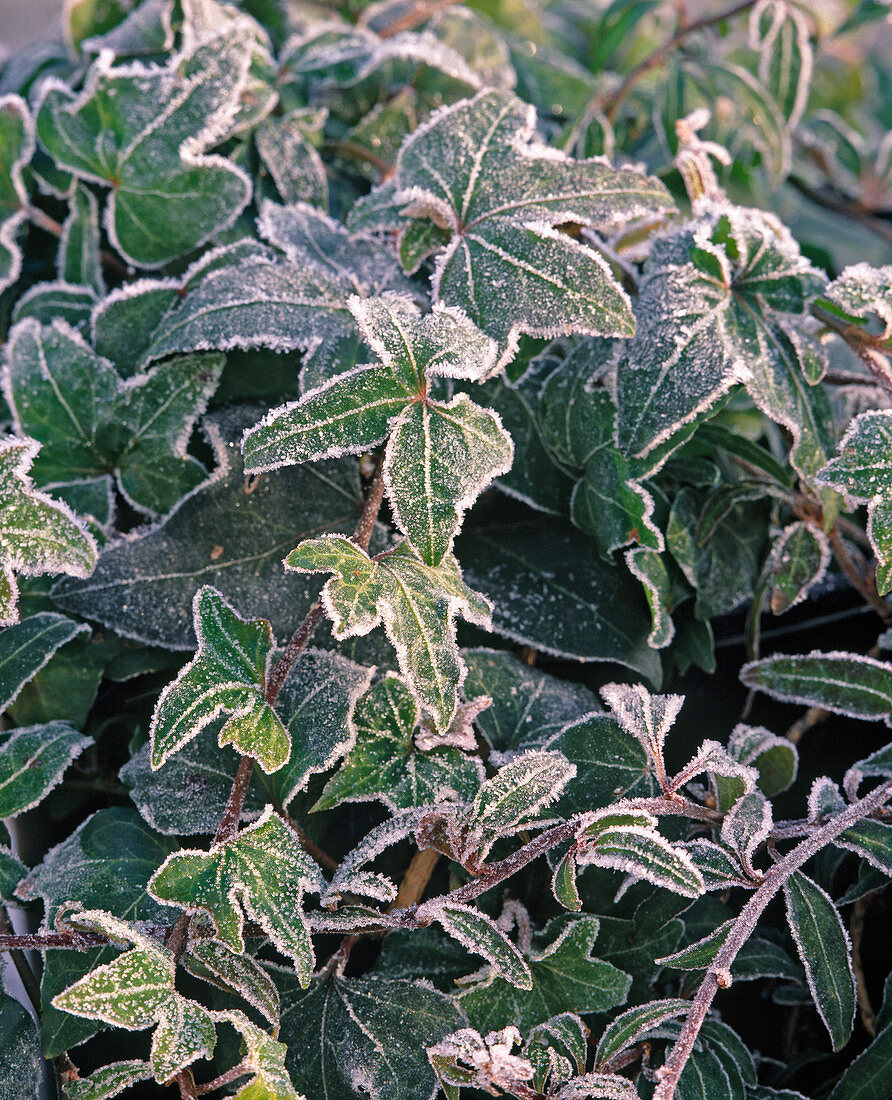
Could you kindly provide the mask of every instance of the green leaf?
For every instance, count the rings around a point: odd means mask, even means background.
[[[608,1026],[599,1039],[596,1051],[596,1065],[601,1066],[636,1042],[638,1038],[668,1020],[687,1014],[690,1008],[690,1002],[682,999],[664,999],[650,1002],[630,1008],[615,1018]]]
[[[649,615],[638,585],[625,570],[611,566],[592,554],[591,541],[564,521],[519,519],[466,530],[457,549],[469,581],[493,599],[493,631],[512,640],[559,657],[590,661],[612,661],[629,667],[656,681],[660,675],[659,656],[648,645]]]
[[[508,92],[484,91],[473,98],[440,110],[402,145],[391,182],[395,201],[411,218],[427,218],[451,232],[449,244],[437,259],[434,299],[459,308],[500,345],[502,363],[512,358],[520,334],[553,335],[575,332],[630,335],[634,324],[628,300],[598,252],[556,231],[555,226],[572,221],[605,229],[619,222],[671,209],[672,203],[661,184],[633,170],[614,170],[600,160],[574,161],[532,142],[536,112]],[[360,202],[353,217],[360,221],[364,209]],[[498,188],[487,185],[497,176]]]
[[[182,957],[182,964],[188,972],[226,991],[235,993],[263,1015],[272,1027],[277,1026],[279,1021],[279,997],[275,986],[268,974],[249,954],[241,954],[216,939],[196,939],[190,941]]]
[[[576,768],[561,752],[530,750],[515,757],[482,785],[477,792],[470,810],[470,819],[475,837],[481,838],[481,858],[485,855],[497,837],[511,834],[519,824],[535,816],[540,810],[554,802],[576,772]]]
[[[830,1035],[834,1050],[839,1050],[847,1043],[852,1031],[855,1009],[855,985],[850,954],[850,942],[837,909],[827,894],[810,879],[796,870],[784,885],[784,895],[791,932],[805,970],[814,1003]]]
[[[826,301],[836,313],[848,319],[856,320],[865,325],[877,318],[882,326],[877,341],[892,351],[892,266],[874,267],[866,263],[859,263],[845,268],[841,275],[827,286],[822,295],[822,305]]]
[[[52,927],[59,906],[75,899],[85,906],[118,912],[128,919],[163,925],[169,920],[169,911],[156,903],[146,894],[146,883],[150,875],[174,846],[147,827],[133,809],[119,807],[94,813],[65,840],[50,851],[17,890],[17,896],[27,901],[39,897],[43,899],[47,924]],[[41,987],[42,1013],[41,1032],[45,1057],[51,1058],[102,1030],[100,1023],[77,1019],[52,1007],[52,997],[98,965],[110,960],[114,953],[108,948],[91,948],[85,952],[57,950],[47,953]]]
[[[213,1014],[215,1020],[228,1022],[242,1034],[244,1055],[243,1061],[256,1076],[235,1095],[242,1100],[304,1100],[294,1089],[285,1064],[287,1049],[285,1045],[251,1022],[243,1013],[236,1011],[226,1011]]]
[[[892,458],[892,410],[879,410],[863,413],[853,419],[839,445],[839,455],[833,458],[816,474],[815,482],[843,493],[851,503],[868,504],[868,535],[878,563],[877,584],[881,596],[892,589]]]
[[[377,799],[392,811],[453,800],[470,801],[485,778],[481,762],[449,746],[422,751],[415,742],[420,717],[417,704],[402,680],[390,673],[384,680],[378,682],[359,702],[354,713],[352,724],[356,731],[356,743],[350,750],[342,766],[329,781],[312,808],[316,810],[330,809],[344,802]]]
[[[753,878],[758,878],[758,874],[753,866],[752,858],[757,848],[768,839],[773,825],[772,806],[760,790],[750,790],[728,807],[720,831],[721,840],[737,856],[746,872]]]
[[[464,584],[455,558],[448,554],[437,567],[429,567],[404,543],[376,561],[344,537],[334,535],[303,542],[284,559],[287,568],[305,572],[331,572],[336,575],[324,585],[322,598],[338,639],[364,635],[381,622],[397,653],[401,673],[416,700],[432,717],[438,732],[448,728],[458,705],[458,694],[465,672],[455,640],[455,617],[458,612],[471,622],[488,626],[490,608],[487,601]]]
[[[57,282],[36,283],[19,298],[12,312],[12,321],[16,323],[30,317],[42,324],[49,324],[55,319],[59,319],[79,330],[84,330],[88,325],[92,311],[97,305],[96,293],[91,289]]]
[[[851,717],[872,720],[889,717],[892,712],[892,664],[851,653],[814,651],[807,655],[778,655],[751,662],[743,666],[740,676],[743,683],[784,701],[819,707]]]
[[[570,779],[557,804],[557,811],[565,816],[588,811],[628,797],[646,796],[653,793],[653,782],[649,773],[647,756],[636,738],[607,715],[592,714],[567,724],[548,744],[548,748],[562,753],[576,765],[576,776]]]
[[[783,530],[774,541],[766,567],[768,571],[768,604],[773,614],[780,615],[805,599],[813,587],[824,578],[831,555],[829,541],[823,531],[811,524],[798,521]]]
[[[111,187],[105,220],[113,244],[129,263],[156,268],[190,251],[230,226],[250,197],[250,182],[244,173],[228,160],[203,154],[222,135],[245,84],[253,46],[251,31],[242,24],[222,29],[190,50],[171,58],[167,65],[146,71],[114,66],[101,57],[90,69],[83,89],[77,96],[58,80],[45,83],[37,112],[37,131],[40,142],[58,164],[81,178]]]
[[[628,975],[610,964],[592,956],[593,945],[598,934],[599,921],[591,916],[563,916],[552,920],[539,937],[542,946],[528,951],[527,960],[532,977],[532,989],[507,981],[492,971],[479,982],[458,995],[456,999],[474,1026],[485,1032],[512,1024],[524,1031],[561,1012],[604,1012],[625,1002],[631,981]]]
[[[17,606],[18,588],[13,569],[25,574],[66,572],[78,577],[88,577],[96,564],[97,551],[95,542],[68,507],[35,490],[28,472],[39,450],[39,444],[31,439],[0,438],[0,627],[19,622]]]
[[[810,390],[798,365],[795,339],[782,324],[776,313],[802,313],[807,296],[821,285],[813,268],[804,260],[788,231],[771,216],[757,211],[723,207],[655,243],[638,296],[638,329],[617,374],[618,444],[627,455],[645,455],[716,402],[736,382],[745,382],[758,406],[792,431],[795,441],[792,461],[813,473],[822,462],[816,460],[829,437],[829,408]]]
[[[18,728],[8,735],[0,735],[0,818],[15,816],[37,805],[62,779],[64,773],[73,759],[92,743],[92,739],[83,735],[68,722],[58,721],[42,725]]]
[[[788,789],[796,778],[799,760],[797,747],[787,737],[778,737],[763,727],[754,727],[739,723],[733,730],[728,742],[728,751],[731,756],[745,766],[755,767],[758,772],[757,785],[766,798],[772,798]]]
[[[829,1100],[876,1100],[888,1086],[888,1073],[890,1061],[892,1057],[892,1025],[888,1025],[877,1033],[870,1045],[849,1064],[830,1094]]]
[[[145,1061],[133,1060],[113,1063],[95,1071],[87,1077],[65,1083],[65,1090],[71,1100],[107,1100],[132,1085],[152,1077],[151,1067]]]
[[[554,1100],[581,1100],[588,1097],[594,1100],[635,1100],[639,1095],[634,1085],[626,1078],[618,1074],[587,1073],[567,1081],[553,1094]]]
[[[255,129],[254,138],[261,160],[271,176],[284,203],[306,202],[325,211],[328,207],[328,183],[325,167],[316,147],[320,140],[327,112],[324,108],[319,109],[298,107],[280,116],[269,116]]]
[[[0,993],[0,1075],[4,1088],[4,1100],[32,1100],[40,1095],[44,1079],[44,1062],[41,1054],[38,1030],[31,1016],[19,1002],[6,993]]]
[[[14,893],[19,884],[28,872],[27,868],[15,854],[6,845],[0,845],[0,905],[15,904]]]
[[[34,124],[25,101],[17,95],[5,95],[0,98],[0,290],[4,290],[18,279],[22,266],[22,253],[16,238],[20,227],[25,220],[28,195],[22,170],[32,158],[35,148]]]
[[[876,821],[865,819],[841,833],[833,842],[836,846],[856,853],[873,866],[892,877],[892,826]]]
[[[221,940],[238,952],[244,952],[244,914],[261,926],[278,949],[292,960],[303,984],[308,983],[314,959],[309,932],[302,908],[302,900],[305,890],[318,891],[325,887],[319,868],[304,852],[294,834],[269,807],[259,820],[228,841],[213,846],[208,853],[198,850],[184,850],[170,856],[152,877],[148,889],[157,900],[195,912],[207,912],[213,920]]]
[[[193,603],[193,613],[199,646],[197,655],[162,692],[155,709],[150,729],[152,768],[160,768],[168,758],[223,712],[230,715],[219,731],[219,746],[233,744],[239,753],[252,756],[267,773],[277,770],[288,760],[291,749],[290,739],[279,718],[265,700],[264,691],[275,641],[267,620],[246,621],[235,612],[216,589],[206,584],[196,593]]]
[[[3,630],[0,634],[0,712],[4,711],[15,699],[23,687],[38,671],[44,667],[58,649],[74,638],[89,633],[89,627],[52,612],[41,612]]]
[[[428,987],[408,981],[391,981],[373,978],[345,978],[331,973],[316,978],[306,992],[299,989],[295,977],[283,971],[273,972],[283,1001],[280,1039],[287,1047],[286,1066],[296,1086],[314,1100],[354,1100],[359,1089],[371,1100],[425,1100],[434,1096],[437,1082],[425,1050],[465,1023],[452,999]]]
[[[671,955],[655,959],[656,964],[682,970],[700,970],[707,969],[725,942],[735,922],[731,919],[725,922],[709,934],[692,944]]]
[[[437,921],[450,937],[456,940],[469,951],[485,958],[489,964],[492,974],[518,989],[531,990],[533,983],[529,966],[521,953],[492,919],[472,906],[440,899],[433,899],[419,907],[416,915],[422,923]]]
[[[106,289],[103,275],[100,244],[98,204],[92,191],[81,184],[77,184],[71,197],[69,213],[64,224],[57,259],[57,272],[60,282],[70,285],[90,288],[100,297],[104,296]]]
[[[94,619],[128,637],[177,649],[195,649],[196,640],[190,616],[184,614],[201,584],[211,584],[246,616],[269,619],[275,633],[287,637],[315,598],[317,585],[282,574],[281,557],[287,548],[316,531],[354,528],[361,501],[357,472],[354,463],[329,463],[276,472],[248,494],[235,440],[256,414],[238,409],[215,415],[208,428],[219,466],[215,477],[180,505],[159,525],[106,546],[90,583],[56,588],[53,600],[61,607]]]
[[[97,356],[72,329],[59,320],[43,328],[35,320],[24,320],[10,334],[4,383],[10,405],[23,431],[31,433],[43,446],[35,461],[35,476],[44,482],[96,476],[115,469],[122,494],[139,510],[152,514],[163,514],[207,478],[207,470],[186,451],[195,420],[202,414],[219,381],[224,359],[216,354],[174,358],[145,374],[123,381],[109,362]]]

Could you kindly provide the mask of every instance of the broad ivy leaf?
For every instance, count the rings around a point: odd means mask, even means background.
[[[344,537],[329,536],[303,542],[284,559],[287,568],[307,572],[331,572],[336,575],[326,583],[322,598],[338,639],[365,634],[382,622],[396,652],[401,671],[412,694],[432,717],[439,732],[445,730],[454,716],[465,671],[455,640],[455,615],[460,612],[469,621],[485,626],[489,624],[490,604],[463,583],[456,559],[448,554],[436,568],[426,565],[405,543],[375,560]]]
[[[879,410],[860,414],[852,421],[839,445],[839,455],[831,459],[817,474],[815,481],[843,493],[853,503],[868,504],[868,535],[878,563],[877,586],[881,595],[892,589],[892,410]]]
[[[229,1023],[241,1033],[245,1052],[243,1061],[256,1076],[236,1094],[236,1099],[249,1100],[305,1100],[294,1089],[286,1067],[287,1047],[265,1031],[255,1025],[240,1011],[225,1011],[213,1014],[216,1021]]]
[[[68,722],[58,721],[42,725],[18,728],[7,734],[0,734],[0,817],[13,817],[38,804],[61,781],[65,771],[73,759],[92,743],[92,739],[83,735]]]
[[[69,214],[64,223],[57,258],[57,274],[60,282],[72,286],[89,288],[99,297],[104,296],[106,290],[102,267],[100,244],[98,202],[92,191],[82,184],[77,184],[70,200]]]
[[[635,171],[613,169],[601,160],[575,161],[533,142],[535,110],[507,92],[487,91],[439,111],[402,145],[390,184],[394,202],[407,217],[429,219],[450,232],[450,242],[438,258],[433,286],[435,300],[459,308],[499,343],[502,364],[513,356],[520,334],[553,335],[575,332],[629,336],[635,327],[628,299],[597,252],[554,229],[568,221],[604,228],[621,221],[664,212],[673,206],[662,184]],[[361,202],[353,215],[358,221],[364,216]]]
[[[277,1026],[279,1018],[279,997],[275,986],[268,974],[249,954],[238,953],[219,940],[202,938],[191,939],[182,957],[182,966],[192,974],[228,992],[234,992],[264,1016],[271,1026]]]
[[[17,300],[11,316],[13,323],[31,317],[43,324],[49,324],[55,319],[61,319],[76,329],[83,331],[88,327],[91,314],[97,303],[97,297],[92,289],[59,282],[45,282],[33,285]]]
[[[454,800],[471,801],[485,777],[481,762],[450,746],[421,751],[414,741],[420,718],[418,705],[401,679],[390,674],[371,689],[357,705],[352,723],[356,731],[356,742],[340,769],[329,781],[314,805],[313,810],[330,809],[343,802],[377,799],[393,810]]]
[[[469,581],[493,599],[493,632],[555,656],[587,661],[613,661],[639,671],[650,680],[660,679],[659,656],[647,643],[650,621],[645,600],[636,581],[623,569],[610,565],[593,554],[590,539],[567,523],[557,520],[543,521],[541,517],[535,521],[525,518],[466,529],[457,549]]]
[[[72,901],[118,913],[129,919],[163,924],[169,920],[169,911],[152,900],[145,891],[148,876],[172,850],[173,844],[152,831],[133,809],[117,807],[93,814],[67,839],[55,847],[17,888],[17,896],[26,901],[43,898],[46,924],[52,927],[59,906]],[[42,1015],[41,1029],[44,1054],[50,1058],[84,1041],[101,1029],[101,1024],[77,1018],[53,1008],[52,997],[98,965],[113,958],[112,949],[96,947],[83,952],[63,950],[48,951],[41,985]]]
[[[29,1012],[16,999],[4,992],[0,992],[0,1075],[4,1088],[4,1100],[31,1100],[39,1096],[44,1082],[44,1062],[41,1054],[38,1028]]]
[[[0,627],[19,622],[17,605],[18,589],[14,569],[27,575],[51,572],[65,572],[78,577],[88,577],[96,564],[97,550],[95,542],[68,507],[35,490],[28,474],[40,446],[32,439],[0,438]]]
[[[195,649],[196,640],[190,615],[184,614],[201,584],[211,583],[246,616],[269,619],[276,634],[287,637],[314,600],[318,585],[281,572],[281,555],[290,546],[319,530],[353,530],[361,504],[358,473],[353,463],[329,463],[281,471],[264,479],[248,493],[236,443],[247,421],[253,423],[257,413],[234,408],[205,421],[218,466],[215,476],[175,509],[159,526],[135,533],[106,546],[91,581],[82,586],[57,588],[52,597],[59,606],[103,623],[124,636],[175,649]]]
[[[749,687],[758,689],[784,701],[819,707],[851,717],[872,720],[884,717],[889,725],[892,712],[892,664],[851,653],[814,651],[807,655],[777,655],[748,663],[741,669],[740,678]]]
[[[53,999],[53,1007],[77,1016],[100,1021],[128,1030],[141,1030],[157,1024],[152,1040],[151,1063],[155,1079],[165,1083],[181,1069],[198,1059],[212,1057],[216,1041],[214,1023],[207,1010],[177,993],[174,987],[176,964],[172,955],[127,923],[102,910],[85,910],[70,918],[79,927],[108,934],[113,940],[133,943],[133,948],[113,961],[93,970]]]
[[[784,885],[784,895],[791,932],[805,970],[814,1003],[830,1035],[834,1050],[839,1050],[847,1043],[852,1031],[855,1009],[855,983],[850,955],[851,945],[838,911],[827,894],[810,879],[796,870]]]
[[[89,627],[52,612],[41,612],[7,628],[0,632],[0,712],[4,711],[15,699],[23,687],[38,671],[44,667],[58,649],[74,638],[89,633]]]
[[[8,400],[21,432],[31,433],[43,446],[35,462],[35,475],[45,483],[100,475],[115,468],[120,489],[131,504],[148,514],[163,514],[207,478],[207,470],[185,451],[197,416],[202,415],[224,368],[222,355],[202,355],[174,358],[150,371],[123,382],[111,364],[95,354],[75,331],[59,320],[46,327],[31,319],[20,322],[10,335],[3,381]]]
[[[282,1000],[281,1040],[287,1047],[286,1066],[296,1087],[315,1100],[353,1100],[360,1089],[371,1100],[433,1100],[438,1088],[436,1078],[425,1051],[465,1022],[451,998],[426,986],[408,981],[370,978],[346,978],[330,973],[317,977],[306,991],[300,989],[294,976],[279,970],[273,972]]]
[[[194,912],[205,911],[212,917],[221,940],[239,952],[244,952],[243,926],[245,914],[261,926],[278,949],[292,960],[303,984],[308,983],[314,959],[311,941],[302,906],[304,891],[319,891],[325,885],[318,867],[305,853],[294,834],[269,807],[259,820],[230,840],[212,847],[210,851],[186,850],[171,855],[152,877],[148,889],[157,900]]]
[[[782,614],[806,598],[813,587],[823,579],[831,557],[829,541],[823,531],[814,525],[798,520],[784,529],[774,541],[766,567],[768,584],[767,596],[770,609],[774,615]]]
[[[162,692],[155,709],[150,729],[152,768],[159,768],[174,753],[223,712],[230,715],[219,731],[219,747],[231,744],[239,753],[253,756],[267,773],[275,771],[287,761],[291,748],[289,736],[272,707],[265,701],[264,690],[275,640],[267,620],[245,621],[233,610],[218,591],[210,586],[204,586],[196,593],[193,603],[193,614],[199,647],[196,656]]]
[[[21,225],[25,219],[28,196],[22,171],[31,159],[35,148],[34,124],[25,101],[17,95],[0,96],[0,291],[18,280],[22,264],[22,253],[16,239]]]
[[[619,369],[617,385],[618,414],[617,433],[619,447],[629,455],[644,455],[711,406],[736,382],[745,382],[758,406],[794,434],[793,463],[804,472],[814,473],[823,462],[824,449],[830,445],[829,408],[818,389],[809,387],[798,361],[796,338],[779,320],[780,314],[801,314],[808,296],[821,286],[815,271],[803,258],[788,231],[769,214],[729,207],[707,215],[655,244],[638,296],[638,331]]]
[[[547,748],[559,751],[576,765],[576,775],[569,781],[556,806],[558,812],[566,817],[604,806],[623,798],[651,795],[654,789],[654,782],[650,775],[648,757],[637,739],[606,714],[589,714],[567,724],[547,742]]]
[[[631,982],[629,976],[612,965],[592,956],[593,945],[598,933],[599,923],[596,917],[555,917],[537,938],[541,945],[530,950],[527,960],[532,977],[532,988],[527,991],[492,972],[484,979],[458,995],[456,999],[474,1026],[483,1032],[514,1024],[524,1031],[561,1012],[604,1012],[625,1002]]]
[[[90,69],[83,90],[77,95],[57,79],[45,82],[37,112],[37,131],[40,142],[58,164],[81,178],[111,187],[105,221],[112,242],[128,262],[145,267],[158,267],[190,251],[231,225],[252,194],[249,178],[229,160],[204,154],[225,126],[246,81],[253,47],[250,31],[243,25],[225,29],[189,52],[174,56],[166,67],[112,67],[109,55],[101,55]]]
[[[140,1060],[133,1060],[113,1063],[95,1071],[88,1076],[66,1083],[65,1090],[71,1100],[108,1100],[132,1085],[151,1078],[152,1070],[149,1064]]]

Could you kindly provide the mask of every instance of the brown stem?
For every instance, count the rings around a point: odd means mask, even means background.
[[[440,853],[433,849],[424,849],[416,852],[411,861],[400,883],[396,897],[389,910],[409,908],[416,905],[420,900],[429,881],[435,867],[440,858]]]
[[[785,736],[792,744],[798,744],[801,739],[809,730],[822,723],[829,717],[830,712],[819,707],[811,707],[798,719],[791,725]]]
[[[852,965],[855,978],[858,1008],[862,1023],[869,1036],[873,1038],[876,1034],[876,1014],[870,1002],[861,952],[861,946],[864,928],[864,920],[870,901],[870,895],[857,899],[853,907],[849,928],[852,946]]]
[[[877,346],[875,341],[859,326],[845,321],[819,305],[813,304],[810,308],[811,315],[842,338],[870,371],[874,383],[885,389],[888,393],[892,393],[892,365],[887,355]]]
[[[195,1082],[189,1069],[183,1069],[176,1075],[174,1079],[179,1088],[181,1100],[197,1100],[197,1094]]]
[[[244,754],[240,760],[224,812],[213,841],[214,845],[219,845],[230,839],[236,834],[254,766],[254,758]]]
[[[419,0],[416,4],[406,12],[399,16],[391,23],[382,28],[377,29],[377,34],[382,38],[388,38],[405,31],[411,30],[430,19],[439,12],[455,5],[460,0]]]
[[[21,948],[11,948],[9,951],[10,957],[17,971],[29,1000],[38,1016],[41,1014],[41,998],[39,982]],[[9,933],[11,928],[5,907],[0,906],[0,933]]]
[[[840,568],[855,589],[876,612],[885,624],[892,624],[892,605],[879,595],[873,578],[864,574],[858,567],[845,544],[839,529],[835,525],[827,535]]]
[[[166,939],[167,946],[174,958],[175,962],[179,961],[187,945],[191,915],[187,912],[183,912],[171,929]]]
[[[209,1082],[196,1086],[195,1091],[198,1096],[203,1095],[216,1090],[236,1080],[253,1072],[250,1066],[244,1063],[240,1063]]]
[[[296,835],[302,847],[317,863],[331,871],[336,871],[339,866],[339,862],[331,856],[311,839],[287,811],[281,810],[280,815],[289,827]]]
[[[678,1082],[692,1051],[718,988],[728,985],[730,969],[739,951],[752,934],[759,918],[770,901],[794,872],[842,832],[859,821],[892,797],[892,779],[877,787],[865,797],[854,803],[820,827],[771,867],[760,885],[750,897],[731,929],[730,933],[712,963],[692,1003],[681,1034],[675,1043],[664,1065],[657,1072],[658,1083],[652,1100],[672,1100]]]
[[[44,934],[0,935],[0,952],[13,951],[17,949],[42,951],[47,949],[58,948],[73,950],[87,950],[92,947],[106,945],[109,941],[105,935],[94,933],[57,932]]]
[[[712,16],[705,16],[692,22],[681,25],[669,39],[649,55],[630,72],[616,91],[600,104],[601,109],[611,123],[615,121],[620,107],[643,76],[650,71],[662,65],[670,54],[690,35],[730,19],[754,6],[757,0],[743,0],[728,9]]]

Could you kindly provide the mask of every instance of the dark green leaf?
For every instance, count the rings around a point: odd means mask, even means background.
[[[58,648],[74,638],[89,632],[89,628],[52,612],[42,612],[7,628],[0,633],[0,711],[4,711],[15,699],[22,688],[40,669],[44,667]]]

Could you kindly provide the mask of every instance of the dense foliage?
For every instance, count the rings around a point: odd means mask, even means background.
[[[66,0],[62,41],[43,41],[0,64],[0,326],[4,338],[0,411],[0,818],[0,944],[8,961],[0,1004],[0,1097],[33,1100],[45,1082],[67,1100],[236,1094],[244,1100],[434,1100],[506,1095],[525,1100],[883,1100],[892,1094],[892,742],[892,80],[889,5],[878,0],[745,0],[726,9],[655,0],[348,0],[329,6],[298,0]]]

